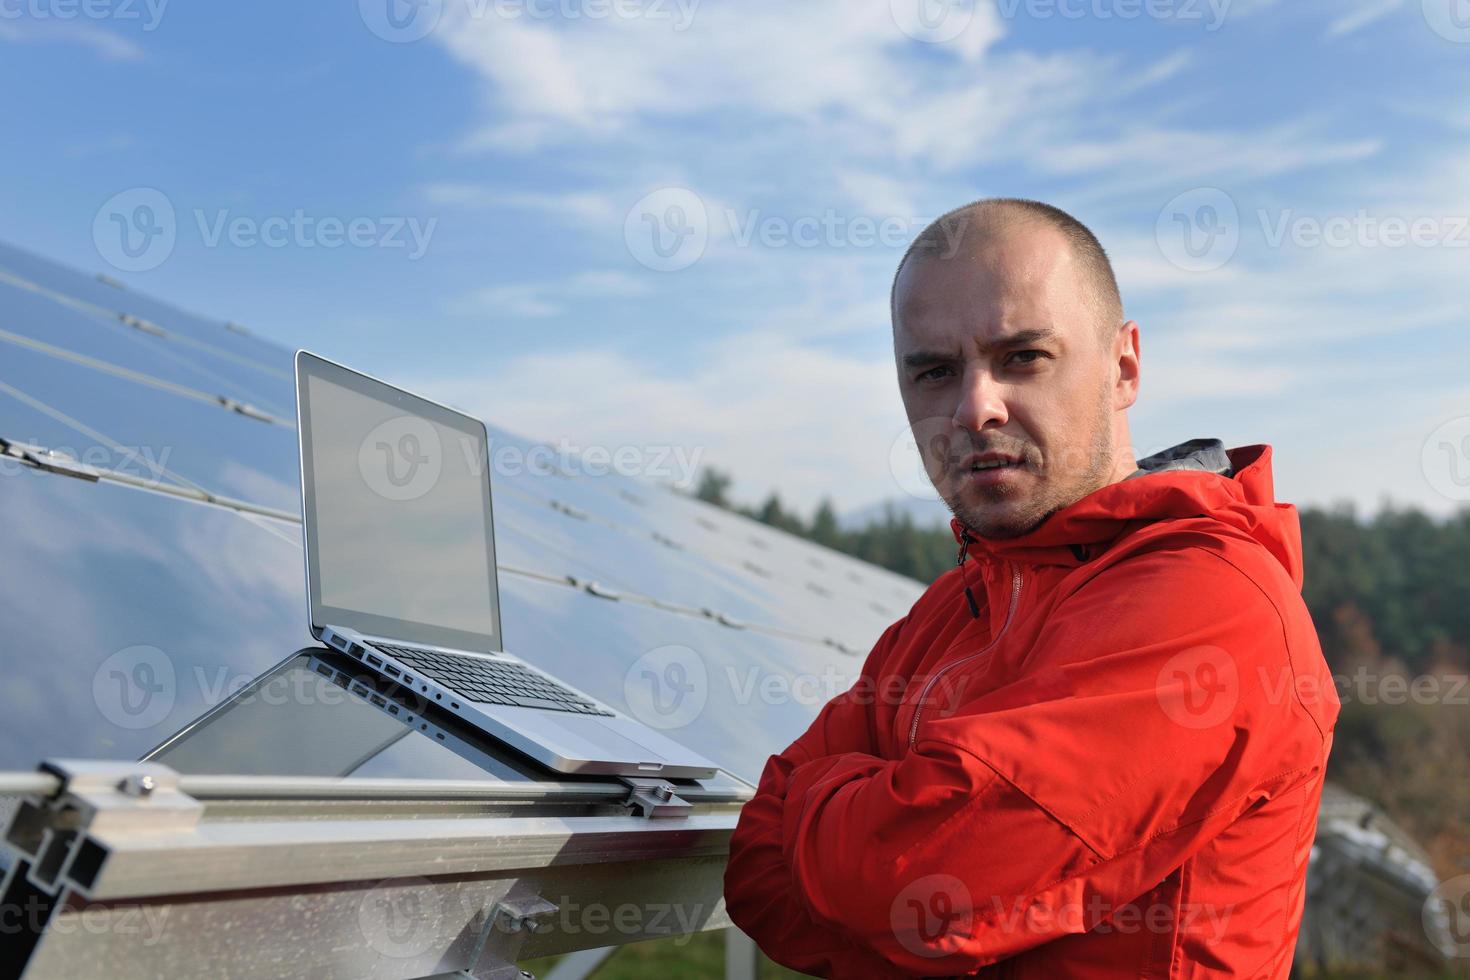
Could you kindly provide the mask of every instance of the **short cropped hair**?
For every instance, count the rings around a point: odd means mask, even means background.
[[[1090,304],[1099,318],[1099,338],[1105,345],[1124,321],[1122,300],[1112,265],[1101,243],[1089,228],[1066,211],[1043,202],[1019,198],[998,197],[979,200],[952,210],[931,222],[914,240],[898,265],[890,292],[890,312],[896,328],[897,315],[896,298],[898,281],[906,265],[914,258],[952,258],[964,238],[972,240],[998,234],[1023,221],[1035,221],[1059,231],[1067,240],[1086,280]]]

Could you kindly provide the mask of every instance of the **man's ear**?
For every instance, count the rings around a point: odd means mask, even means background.
[[[1136,321],[1128,320],[1119,329],[1114,339],[1112,355],[1118,373],[1114,396],[1115,410],[1127,409],[1133,405],[1137,399],[1140,380],[1140,330]]]

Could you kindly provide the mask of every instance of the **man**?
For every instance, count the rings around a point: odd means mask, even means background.
[[[817,976],[1155,977],[1287,977],[1302,912],[1305,876],[1338,700],[1300,591],[1303,571],[1296,509],[1274,502],[1268,445],[1226,450],[1218,440],[1194,440],[1135,463],[1125,412],[1137,398],[1140,376],[1139,325],[1125,318],[1109,260],[1091,232],[1065,212],[1037,202],[994,198],[951,212],[922,233],[898,268],[891,302],[900,393],[931,479],[952,511],[959,561],[880,637],[853,689],[829,702],[803,737],[769,762],[732,838],[725,890],[730,917],[776,961]]]

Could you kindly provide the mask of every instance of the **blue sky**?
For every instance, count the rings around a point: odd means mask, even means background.
[[[134,0],[0,0],[0,238],[292,345],[309,346],[464,406],[504,428],[581,447],[676,447],[737,475],[736,496],[753,501],[774,487],[804,510],[828,494],[846,511],[920,490],[906,465],[887,323],[886,290],[905,243],[927,220],[964,201],[995,194],[1043,198],[1092,225],[1115,259],[1127,311],[1143,328],[1144,385],[1131,419],[1138,455],[1199,435],[1275,446],[1278,495],[1301,504],[1351,500],[1369,512],[1387,498],[1444,512],[1470,496],[1470,346],[1464,294],[1470,279],[1470,2],[1461,0],[844,0],[377,0],[227,5]],[[120,228],[162,197],[172,241],[131,258],[119,250]]]

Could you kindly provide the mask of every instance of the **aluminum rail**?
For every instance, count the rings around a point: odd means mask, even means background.
[[[180,792],[199,800],[375,800],[392,801],[429,800],[578,802],[583,801],[619,802],[628,796],[628,786],[614,781],[582,782],[497,782],[473,780],[364,779],[326,779],[311,777],[283,777],[182,775],[177,778]],[[53,797],[64,787],[62,778],[47,772],[0,772],[0,795]],[[749,799],[753,792],[745,788],[710,788],[694,785],[679,787],[679,795],[692,802],[739,803]]]
[[[13,859],[0,887],[0,980],[107,975],[110,980],[163,976],[414,978],[455,971],[483,980],[515,978],[518,959],[728,927],[721,890],[729,842],[746,789],[676,785],[678,811],[637,805],[638,788],[607,780],[579,784],[245,777],[182,777],[160,764],[56,760],[34,774],[0,774],[0,790],[23,797],[4,832],[3,844]]]

